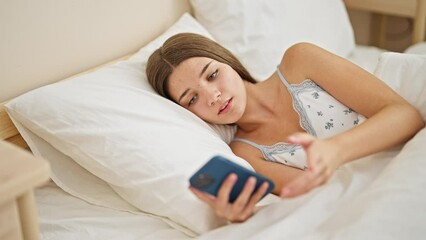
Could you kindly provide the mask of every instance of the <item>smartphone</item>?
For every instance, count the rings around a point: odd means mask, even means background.
[[[263,182],[267,181],[269,184],[268,188],[265,194],[262,198],[269,193],[274,189],[274,183],[269,179],[265,177],[260,174],[250,170],[235,163],[221,156],[214,156],[192,176],[189,181],[191,186],[197,189],[215,196],[217,196],[220,187],[225,179],[229,174],[233,173],[237,174],[238,178],[230,194],[229,202],[232,203],[234,202],[242,191],[248,178],[253,175],[256,179],[256,184],[255,189],[253,192],[254,194]]]

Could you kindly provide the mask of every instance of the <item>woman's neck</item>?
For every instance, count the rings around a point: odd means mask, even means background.
[[[282,94],[281,86],[277,85],[277,81],[272,78],[258,83],[257,84],[245,83],[247,94],[247,99],[245,111],[243,115],[236,123],[240,130],[246,133],[255,131],[276,117],[279,110],[279,106],[283,104],[280,101]],[[279,81],[278,84],[282,84]]]

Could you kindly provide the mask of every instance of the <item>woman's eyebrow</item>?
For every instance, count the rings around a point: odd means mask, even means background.
[[[180,103],[181,99],[188,93],[189,89],[189,88],[185,90],[181,95],[178,100],[178,103]]]
[[[205,65],[201,72],[199,76],[200,78],[202,76],[209,66],[213,61],[214,60],[211,61]]]

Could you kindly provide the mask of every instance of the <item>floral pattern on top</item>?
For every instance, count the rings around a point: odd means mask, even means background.
[[[290,94],[293,101],[293,107],[295,111],[299,116],[299,124],[306,132],[320,139],[327,138],[348,130],[357,125],[361,124],[366,118],[340,102],[319,86],[314,81],[307,79],[299,84],[289,84],[277,68],[278,75]],[[301,146],[283,142],[279,142],[271,146],[261,145],[245,139],[237,138],[232,141],[241,141],[251,145],[259,149],[267,161],[277,162],[304,170],[307,169],[306,153]]]

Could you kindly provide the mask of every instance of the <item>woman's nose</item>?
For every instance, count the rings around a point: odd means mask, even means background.
[[[220,91],[216,90],[214,92],[210,93],[209,103],[208,101],[209,106],[214,106],[219,99],[220,99],[221,95]]]

